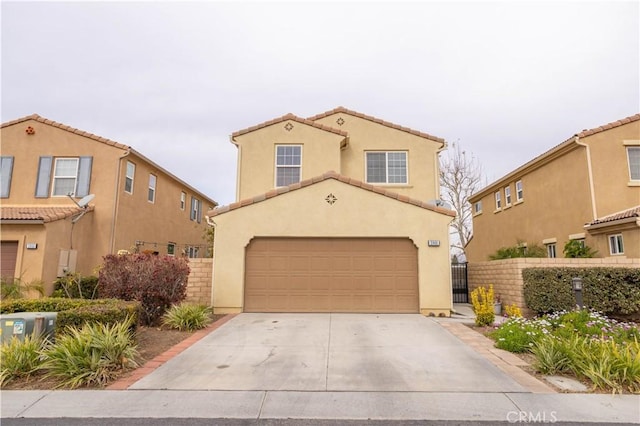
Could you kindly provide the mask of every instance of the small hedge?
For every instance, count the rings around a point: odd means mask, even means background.
[[[59,278],[54,281],[54,290],[52,296],[55,297],[84,299],[99,299],[98,288],[98,276],[81,276],[74,274]]]
[[[44,298],[40,299],[20,299],[0,302],[0,314],[5,314],[21,312],[57,312],[56,327],[56,333],[60,333],[69,326],[81,327],[87,323],[113,324],[125,321],[128,317],[132,317],[134,328],[137,323],[140,306],[139,302],[110,299],[87,300],[83,299],[53,298]]]
[[[527,307],[540,314],[573,309],[576,303],[572,287],[572,277],[581,277],[583,282],[583,301],[585,306],[608,315],[628,315],[640,312],[640,269],[630,268],[528,268],[523,270],[524,296]]]

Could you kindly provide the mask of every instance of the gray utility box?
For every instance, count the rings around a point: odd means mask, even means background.
[[[18,338],[19,340],[23,341],[26,335],[38,336],[53,341],[57,315],[57,312],[21,312],[17,313],[0,315],[0,335],[2,344],[7,343],[14,337]]]

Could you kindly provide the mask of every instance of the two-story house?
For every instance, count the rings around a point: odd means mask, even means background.
[[[212,303],[215,312],[421,312],[425,314],[449,315],[452,304],[448,227],[455,212],[435,205],[439,197],[438,154],[446,145],[443,139],[340,107],[306,119],[291,114],[233,133],[230,140],[238,148],[237,202],[208,212],[215,231]]]
[[[203,237],[206,225],[202,212],[216,206],[216,202],[130,147],[35,115],[30,115],[1,125],[2,142],[0,163],[1,211],[1,268],[3,278],[17,278],[25,282],[42,280],[50,294],[55,278],[67,272],[78,272],[84,275],[94,274],[104,255],[117,253],[121,250],[132,252],[150,251],[165,254],[201,257],[206,255],[208,246]]]
[[[596,257],[617,257],[640,258],[640,113],[590,130],[584,130],[494,182],[471,197],[473,213],[473,237],[466,247],[467,258],[472,262],[485,261],[501,247],[514,246],[519,242],[545,247],[548,258],[562,257],[565,244],[570,240],[576,240],[597,251]]]

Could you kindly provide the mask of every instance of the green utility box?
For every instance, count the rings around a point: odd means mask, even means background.
[[[22,341],[28,335],[39,336],[53,341],[57,314],[57,312],[21,312],[16,313],[0,315],[0,339],[2,344],[9,342],[14,336]]]

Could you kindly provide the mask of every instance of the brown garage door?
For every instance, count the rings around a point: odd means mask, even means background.
[[[248,246],[246,252],[245,296],[244,312],[366,312],[389,313],[418,313],[418,286],[417,249],[409,239],[363,238],[256,238]]]
[[[14,278],[15,274],[15,269],[17,257],[18,241],[2,241],[0,244],[0,275],[4,278]]]

